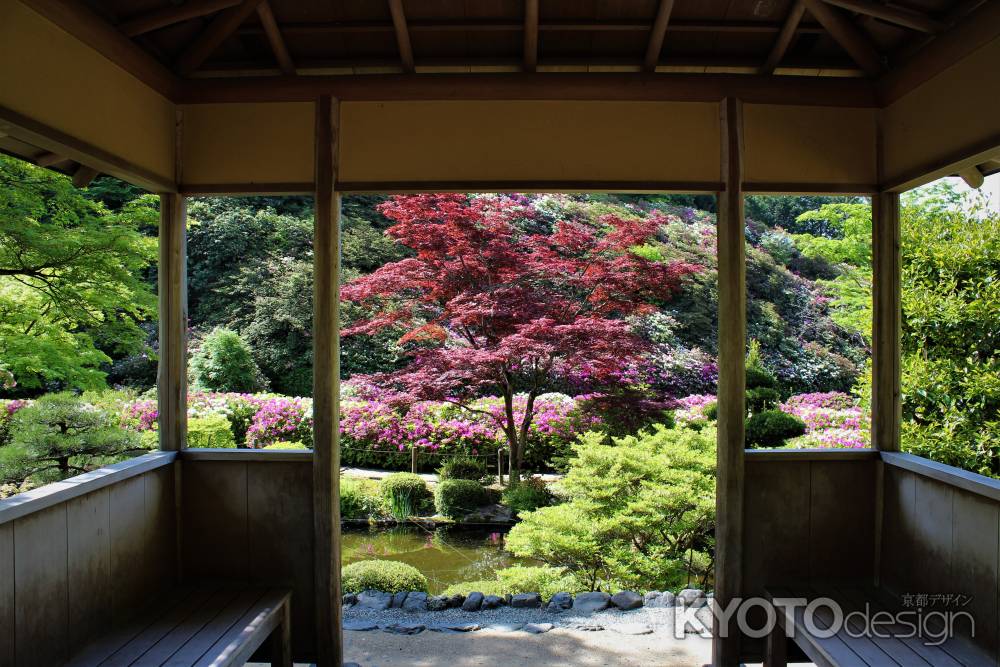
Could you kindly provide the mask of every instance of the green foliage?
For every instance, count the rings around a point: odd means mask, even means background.
[[[506,506],[517,516],[551,505],[555,499],[547,484],[540,478],[533,477],[522,481],[515,485],[507,487],[502,494],[502,503]]]
[[[378,485],[371,480],[341,477],[340,482],[340,509],[342,519],[352,520],[377,519],[384,517],[388,514],[384,499],[379,495]]]
[[[435,508],[438,513],[451,519],[460,519],[489,502],[489,497],[482,485],[478,481],[465,479],[446,479],[437,484],[434,493]]]
[[[266,383],[259,369],[253,359],[248,345],[236,332],[222,328],[216,328],[206,336],[192,358],[191,369],[195,389],[213,391],[251,393],[266,388]]]
[[[781,398],[780,393],[775,389],[768,387],[759,387],[746,390],[746,404],[747,410],[751,413],[755,413],[776,407]],[[717,404],[715,404],[715,413],[717,416]]]
[[[718,416],[718,402],[713,402],[705,406],[703,410],[704,415],[708,420],[713,421],[717,420]]]
[[[781,196],[749,195],[746,199],[746,214],[748,218],[764,223],[770,227],[780,227],[791,233],[805,233],[833,238],[838,237],[840,229],[824,217],[812,217],[803,219],[801,214],[833,204],[855,203],[859,201],[858,197],[828,196],[815,196],[785,195]]]
[[[345,592],[357,593],[367,590],[372,590],[390,593],[395,593],[405,591],[419,591],[426,592],[428,587],[427,579],[415,567],[401,562],[375,559],[352,563],[342,568],[342,587]]]
[[[43,396],[15,413],[10,428],[10,444],[0,447],[0,484],[21,484],[28,480],[36,484],[57,481],[141,452],[138,435],[120,428],[113,417],[104,411],[83,402],[68,392]]]
[[[429,511],[433,506],[434,498],[426,482],[418,475],[410,473],[395,473],[388,476],[381,481],[379,487],[379,493],[388,505],[393,516],[399,520],[404,520],[409,517]]]
[[[745,438],[747,447],[753,448],[764,447],[780,447],[789,439],[803,435],[806,430],[806,425],[801,419],[793,415],[774,409],[767,409],[753,414],[747,419],[745,429]]]
[[[188,419],[188,432],[187,439],[188,447],[195,448],[236,448],[236,442],[232,433],[229,421],[226,417],[218,414],[208,414],[200,417],[192,417]]]
[[[141,197],[113,213],[72,186],[69,178],[0,154],[0,359],[22,389],[36,390],[50,383],[63,387],[98,388],[105,385],[101,365],[111,361],[108,353],[133,353],[143,348],[146,336],[137,323],[155,314],[155,297],[141,274],[156,256],[156,241],[140,234],[139,227],[157,225],[155,196]]]
[[[263,447],[264,450],[308,450],[309,448],[305,444],[295,441],[288,442],[282,441]]]
[[[588,589],[639,587],[669,589],[694,581],[705,583],[710,575],[715,511],[715,430],[707,427],[699,431],[658,426],[640,436],[621,438],[608,445],[600,434],[586,434],[574,449],[576,455],[560,485],[569,501],[523,514],[521,522],[508,534],[507,547],[515,555],[534,558],[574,574]]]
[[[446,459],[438,471],[439,480],[454,479],[473,480],[479,482],[484,482],[490,477],[487,472],[487,468],[485,462],[479,458],[461,456],[457,456]]]
[[[544,566],[538,567],[512,566],[495,571],[495,579],[464,582],[452,585],[443,592],[444,595],[467,595],[472,592],[480,592],[486,595],[504,596],[525,593],[539,593],[545,600],[560,592],[566,592],[574,594],[588,590],[576,577],[560,568]]]

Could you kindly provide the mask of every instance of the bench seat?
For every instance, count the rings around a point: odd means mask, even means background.
[[[879,624],[880,633],[892,636],[882,637],[864,633],[864,624],[860,618],[847,619],[852,612],[885,612],[916,611],[902,606],[883,590],[870,587],[837,586],[827,587],[767,588],[767,594],[777,613],[779,627],[768,637],[765,665],[769,667],[785,667],[786,661],[786,606],[779,605],[782,598],[813,600],[827,598],[839,604],[847,620],[836,634],[824,639],[806,631],[804,607],[795,605],[791,640],[819,667],[866,667],[870,666],[907,667],[974,667],[997,664],[995,659],[963,636],[950,638],[939,645],[929,645],[932,639],[905,635],[912,632],[907,626]],[[833,613],[825,605],[816,609],[814,624],[821,630],[828,630],[834,621]],[[929,608],[925,611],[938,611],[942,609]]]
[[[291,667],[290,634],[290,591],[282,590],[224,585],[181,588],[168,594],[137,615],[135,620],[91,643],[67,663],[71,667],[222,667],[244,665],[258,648],[270,639],[273,665]]]

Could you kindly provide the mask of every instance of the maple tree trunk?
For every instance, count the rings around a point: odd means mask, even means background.
[[[521,465],[523,456],[517,428],[515,424],[513,406],[513,392],[508,386],[504,392],[505,424],[504,432],[507,439],[509,451],[509,475],[508,486],[516,486],[520,480]]]

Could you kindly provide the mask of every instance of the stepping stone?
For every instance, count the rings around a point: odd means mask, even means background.
[[[642,624],[624,624],[620,625],[614,626],[611,629],[621,634],[630,635],[645,635],[652,634],[653,630],[650,626]]]
[[[450,633],[461,633],[472,632],[480,629],[480,625],[473,623],[468,623],[466,624],[437,624],[426,627],[428,630],[433,632]]]
[[[378,624],[373,622],[361,619],[362,620],[344,620],[342,626],[345,631],[370,631],[378,629]]]
[[[492,624],[487,626],[483,629],[492,630],[500,632],[515,632],[520,630],[524,627],[523,624],[505,624],[502,623],[498,624]]]
[[[383,631],[388,633],[404,635],[412,635],[421,633],[425,630],[425,626],[421,624],[409,624],[397,623],[381,627]]]
[[[601,625],[596,623],[585,622],[575,623],[569,627],[574,630],[592,632],[599,631],[603,631],[605,628]]]
[[[542,634],[548,632],[553,628],[553,624],[549,623],[528,623],[523,628],[524,631],[532,634]]]

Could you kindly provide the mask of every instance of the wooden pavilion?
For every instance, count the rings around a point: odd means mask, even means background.
[[[900,592],[969,592],[979,628],[975,641],[996,663],[1000,641],[1000,483],[904,454],[899,451],[899,192],[956,173],[974,185],[1000,166],[1000,0],[387,0],[0,0],[0,150],[70,174],[77,186],[108,173],[161,195],[159,433],[164,451],[0,502],[0,666],[59,665],[95,637],[117,628],[143,603],[182,582],[222,578],[292,589],[291,637],[293,656],[327,667],[341,662],[338,487],[338,342],[339,198],[343,193],[427,191],[621,191],[714,193],[718,198],[720,368],[716,593],[721,602],[794,581],[855,580]],[[743,193],[852,193],[873,198],[875,279],[873,451],[744,452],[745,279]],[[315,194],[315,451],[186,450],[186,318],[185,197],[196,194]],[[714,664],[729,666],[759,654],[760,644],[732,633],[714,640]]]

